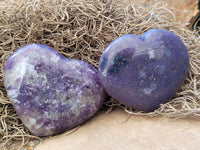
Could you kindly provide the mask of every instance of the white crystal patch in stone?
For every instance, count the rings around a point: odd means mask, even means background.
[[[155,58],[155,54],[153,50],[151,48],[147,49],[150,51],[148,51],[149,57],[149,59],[154,59]]]
[[[150,94],[156,89],[156,85],[155,84],[151,84],[148,88],[144,88],[143,90],[144,94],[148,95],[152,95]]]

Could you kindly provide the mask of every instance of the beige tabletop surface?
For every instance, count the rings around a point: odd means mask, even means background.
[[[69,134],[68,132],[46,139],[43,143],[37,146],[35,150],[200,150],[200,118],[189,120],[191,119],[181,119],[175,120],[164,117],[154,118],[150,118],[143,116],[128,115],[127,113],[122,110],[117,109],[112,112],[108,114],[102,111],[98,112],[94,117],[78,128],[73,132]]]

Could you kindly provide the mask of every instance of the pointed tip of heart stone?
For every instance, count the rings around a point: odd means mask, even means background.
[[[59,133],[65,131],[83,123],[96,113],[103,103],[105,94],[103,88],[100,83],[97,74],[97,70],[92,66],[85,62],[78,60],[65,58],[65,57],[57,52],[53,49],[47,46],[39,44],[32,44],[23,47],[15,51],[7,60],[4,67],[3,77],[6,90],[10,100],[12,103],[19,117],[27,128],[29,129],[31,133],[37,136],[46,136]]]
[[[131,34],[122,36],[112,42],[108,46],[104,51],[101,57],[99,65],[99,73],[98,73],[101,83],[109,95],[124,104],[132,108],[146,112],[153,111],[158,108],[160,104],[168,102],[175,93],[182,83],[186,75],[188,70],[189,60],[189,56],[186,48],[182,41],[174,34],[166,30],[158,29],[152,29],[141,35],[135,35]]]

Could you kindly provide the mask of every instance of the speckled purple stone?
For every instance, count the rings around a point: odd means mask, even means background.
[[[152,29],[141,35],[133,35],[131,34],[122,36],[115,40],[106,48],[101,57],[99,65],[99,74],[100,81],[107,92],[111,96],[123,104],[135,109],[148,112],[153,111],[158,108],[160,104],[168,102],[172,97],[183,82],[188,70],[189,60],[189,56],[186,48],[182,41],[174,34],[168,31],[159,29]]]
[[[3,73],[4,83],[8,95],[19,117],[27,128],[29,129],[31,133],[37,136],[46,136],[62,132],[72,128],[84,122],[94,115],[101,106],[104,100],[104,91],[97,76],[97,70],[87,63],[79,60],[72,59],[68,59],[51,48],[40,44],[32,44],[23,47],[14,52],[8,59],[5,64]]]

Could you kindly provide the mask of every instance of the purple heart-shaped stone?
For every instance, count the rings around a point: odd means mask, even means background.
[[[79,60],[72,59],[68,59],[51,48],[40,44],[32,44],[23,47],[14,52],[5,63],[3,75],[4,83],[8,95],[19,117],[27,128],[29,129],[31,133],[37,136],[46,136],[62,132],[72,128],[84,122],[94,115],[101,106],[104,100],[104,92],[103,88],[99,82],[96,69],[87,63]]]
[[[136,35],[130,34],[122,36],[110,43],[103,53],[100,60],[99,67],[99,74],[100,81],[107,92],[111,96],[123,104],[135,109],[148,112],[154,110],[158,108],[160,104],[168,102],[175,93],[182,83],[186,75],[188,70],[189,60],[189,56],[186,48],[182,41],[174,34],[168,31],[160,29],[152,29],[141,35]]]

